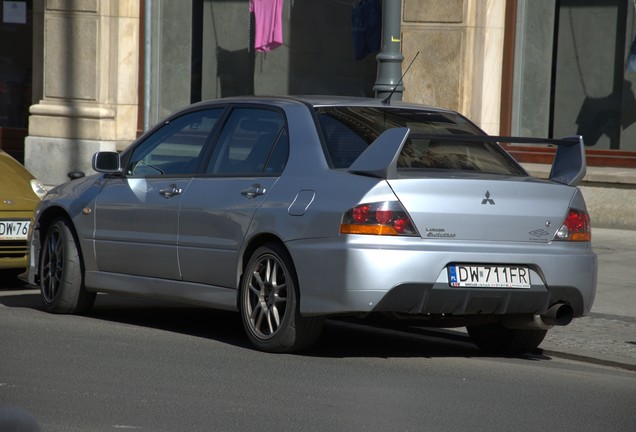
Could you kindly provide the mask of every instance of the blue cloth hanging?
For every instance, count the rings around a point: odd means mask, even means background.
[[[626,69],[632,72],[636,72],[636,37],[635,37],[631,45],[630,50],[627,61]]]
[[[380,51],[381,40],[382,18],[382,7],[381,0],[360,0],[357,4],[353,6],[352,15],[352,30],[354,54],[355,60],[361,60],[371,53]]]

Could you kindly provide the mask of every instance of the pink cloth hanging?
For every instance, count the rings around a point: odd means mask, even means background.
[[[282,18],[283,0],[250,0],[250,13],[253,13],[255,18],[255,38],[254,47],[256,51],[265,52],[271,51],[283,44],[282,25]]]

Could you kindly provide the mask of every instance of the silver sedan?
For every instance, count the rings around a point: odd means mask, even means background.
[[[247,334],[254,346],[264,351],[291,352],[309,347],[319,336],[325,316],[373,317],[426,326],[466,326],[475,343],[488,353],[519,354],[535,350],[553,325],[565,325],[589,312],[595,296],[598,263],[591,247],[590,221],[578,183],[585,174],[585,156],[581,137],[552,140],[488,136],[463,116],[449,110],[369,99],[330,97],[251,97],[205,101],[180,110],[143,135],[123,153],[99,152],[92,161],[97,174],[69,182],[51,191],[37,207],[30,234],[29,281],[40,286],[44,308],[55,313],[84,313],[92,306],[97,292],[124,294],[239,311]],[[531,177],[500,145],[501,141],[555,145],[557,150],[549,181]]]

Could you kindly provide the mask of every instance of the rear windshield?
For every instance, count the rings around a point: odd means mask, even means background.
[[[484,135],[479,129],[461,116],[450,113],[389,107],[375,108],[355,107],[327,107],[317,108],[318,117],[324,138],[329,159],[335,169],[347,169],[365,149],[385,130],[396,127],[408,127],[412,131],[398,159],[398,169],[402,171],[427,169],[468,171],[515,175],[524,175],[523,171],[513,159],[494,142],[466,142],[457,139],[464,135]],[[434,138],[429,135],[445,135],[454,137],[453,141],[446,141]]]

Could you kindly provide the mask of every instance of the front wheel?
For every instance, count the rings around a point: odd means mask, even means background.
[[[77,244],[73,232],[66,219],[61,218],[55,220],[49,227],[44,235],[44,239],[40,259],[40,284],[41,296],[46,310],[55,313],[82,313],[88,311],[95,301],[96,293],[85,291],[83,281],[83,270]]]
[[[256,250],[247,264],[240,288],[240,311],[244,327],[251,343],[260,350],[271,352],[295,352],[306,348],[313,344],[321,333],[323,320],[317,317],[302,317],[299,312],[299,298],[296,275],[291,258],[285,249],[278,244],[270,243]]]
[[[471,326],[467,326],[468,333],[475,344],[483,351],[487,353],[509,355],[515,356],[532,352],[540,345],[547,333],[547,330],[535,329],[511,329],[507,328],[500,323],[489,323]]]

